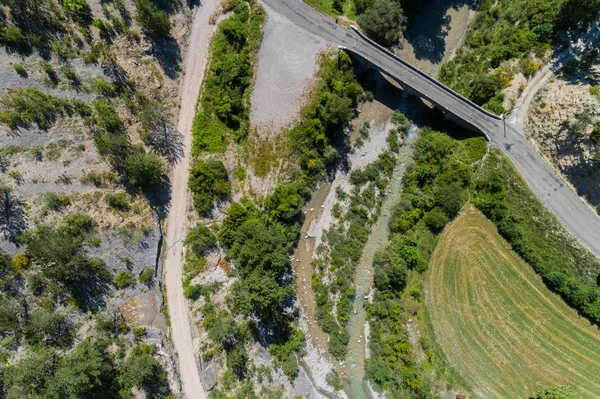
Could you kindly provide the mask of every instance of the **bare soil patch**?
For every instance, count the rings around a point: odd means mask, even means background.
[[[540,90],[528,112],[525,128],[525,132],[538,146],[549,161],[573,186],[576,192],[581,196],[591,205],[596,207],[600,205],[600,166],[597,161],[596,145],[590,135],[595,124],[600,122],[600,116],[599,99],[590,92],[593,87],[586,78],[587,73],[580,73],[576,75],[564,75],[552,79]]]

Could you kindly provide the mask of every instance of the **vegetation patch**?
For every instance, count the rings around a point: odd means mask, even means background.
[[[408,326],[422,311],[422,272],[426,270],[432,253],[437,243],[437,235],[459,211],[468,197],[468,189],[473,171],[472,166],[462,161],[467,145],[443,133],[426,128],[421,130],[420,135],[415,145],[415,165],[409,165],[403,177],[402,197],[394,207],[389,222],[391,233],[390,242],[384,250],[375,254],[374,261],[375,276],[374,281],[375,294],[372,302],[367,308],[371,332],[369,342],[370,356],[365,363],[366,376],[374,385],[375,389],[388,392],[393,396],[427,397],[435,393],[434,380],[441,374],[453,377],[442,359],[435,358],[436,348],[431,336],[423,329],[423,337],[416,346],[410,343]],[[473,152],[473,161],[484,155],[480,150]],[[417,352],[424,353],[424,360],[418,361]],[[476,143],[479,139],[467,139]],[[401,380],[395,377],[401,375]]]
[[[378,160],[362,169],[353,171],[350,176],[350,180],[354,187],[349,196],[349,210],[342,215],[340,212],[337,224],[325,232],[323,242],[317,250],[320,255],[314,265],[315,273],[312,280],[312,286],[316,293],[317,319],[322,328],[329,336],[329,351],[340,360],[346,357],[349,334],[346,328],[350,315],[355,292],[353,281],[357,264],[369,235],[371,226],[377,219],[382,202],[381,197],[384,193],[396,162],[395,156],[388,152],[383,152]]]
[[[510,247],[497,232],[496,227],[479,212],[470,207],[442,234],[432,258],[427,278],[427,302],[437,339],[449,361],[481,396],[492,398],[528,397],[545,387],[570,384],[585,397],[591,397],[600,391],[600,383],[597,378],[600,368],[597,343],[600,337],[597,329],[571,309],[557,296],[548,291],[539,277]],[[540,393],[538,397],[568,397],[564,396],[545,396]]]
[[[236,0],[228,3],[228,8],[224,11],[233,11],[233,15],[221,23],[213,38],[210,64],[204,81],[200,104],[202,110],[196,115],[193,125],[193,153],[197,155],[204,152],[224,152],[230,135],[237,143],[245,140],[248,134],[250,96],[252,88],[255,58],[262,39],[262,27],[265,20],[265,13],[261,6],[253,0]]]
[[[598,261],[578,244],[530,191],[506,158],[502,157],[497,150],[492,150],[482,162],[475,162],[486,152],[476,139],[456,140],[443,133],[423,129],[416,144],[414,165],[408,168],[404,176],[402,198],[394,208],[389,224],[392,234],[388,248],[375,256],[375,296],[368,310],[371,326],[370,357],[366,362],[366,374],[376,388],[398,395],[410,392],[418,397],[425,397],[437,388],[432,383],[440,374],[458,386],[478,385],[474,374],[457,377],[442,354],[448,346],[457,351],[456,340],[445,341],[440,351],[429,329],[427,320],[421,320],[421,338],[418,345],[410,344],[408,324],[422,312],[423,273],[432,262],[431,255],[438,241],[438,235],[469,199],[489,217],[512,246],[542,277],[547,286],[561,294],[578,311],[596,323]],[[505,262],[508,255],[486,247],[474,248],[472,255],[466,239],[456,236],[460,243],[452,243],[447,246],[467,259],[473,258],[469,273],[477,262],[490,262],[490,269],[498,267],[494,262]],[[444,283],[469,300],[481,294],[480,283],[458,285],[455,275],[446,275],[443,283],[429,286],[432,296]],[[536,325],[519,322],[506,315],[506,323],[518,323],[522,334],[552,323],[548,318],[551,311],[537,313],[538,306],[528,306],[524,309]],[[516,359],[504,359],[496,364],[512,364],[514,386],[534,388],[528,383],[518,382],[525,372],[519,365],[529,363]],[[507,294],[511,302],[509,309],[530,303],[531,294],[513,302],[511,296],[520,297],[516,294]],[[480,307],[482,312],[495,307],[496,294],[491,294]],[[460,364],[459,371],[472,366],[472,360],[448,358],[449,362]],[[525,345],[529,348],[537,348],[535,343],[526,344],[528,337],[521,336],[507,345]],[[495,347],[492,341],[477,348],[486,348],[487,356],[501,358],[488,350]],[[456,331],[486,331],[475,326],[461,326]],[[535,295],[556,300],[550,293],[540,289]],[[503,373],[499,370],[490,371],[490,381]],[[415,352],[425,354],[424,359],[418,361]],[[457,305],[448,300],[445,304],[449,309]],[[406,268],[410,281],[404,287]],[[484,239],[484,244],[495,245],[492,240]],[[468,344],[473,345],[480,337],[474,337]],[[562,326],[556,331],[566,331],[569,327]],[[495,397],[511,397],[508,392]],[[401,381],[394,377],[399,373],[403,376]],[[474,319],[473,306],[468,310]],[[441,327],[434,322],[437,334]],[[574,353],[571,359],[577,359],[579,355]],[[587,324],[579,319],[579,326]],[[526,268],[522,262],[518,269]],[[465,278],[473,277],[465,272]],[[468,165],[465,160],[474,161]]]
[[[354,77],[352,59],[344,52],[338,52],[335,57],[331,54],[324,55],[320,61],[320,68],[317,74],[319,84],[311,100],[302,112],[301,123],[290,130],[289,137],[293,155],[298,158],[304,177],[313,184],[324,176],[327,170],[337,159],[338,151],[332,144],[344,135],[344,129],[349,121],[354,117],[355,110],[363,90]]]
[[[227,171],[224,165],[221,161],[214,159],[209,159],[205,161],[197,161],[191,169],[188,184],[190,189],[193,193],[194,206],[199,215],[203,216],[207,216],[210,212],[215,201],[222,201],[230,198],[231,184],[229,180]]]
[[[343,135],[343,129],[355,114],[355,107],[362,89],[354,79],[352,61],[341,51],[339,57],[327,56],[322,59],[319,83],[312,100],[303,111],[303,122],[291,130],[289,135],[292,158],[302,164],[300,170],[292,176],[293,182],[280,183],[269,196],[255,204],[247,198],[231,204],[217,234],[217,246],[225,250],[225,258],[219,264],[236,279],[231,288],[227,308],[219,310],[212,301],[209,286],[197,286],[189,295],[204,296],[202,311],[205,316],[203,323],[211,339],[202,355],[209,359],[222,350],[226,355],[227,369],[218,388],[213,390],[215,397],[224,398],[231,390],[249,396],[254,388],[246,382],[258,374],[261,379],[263,374],[249,363],[247,352],[251,338],[268,348],[276,363],[292,381],[297,374],[298,366],[296,355],[304,348],[304,335],[294,327],[295,317],[292,304],[294,288],[290,278],[291,274],[290,254],[299,237],[301,218],[301,210],[317,181],[325,176],[328,168],[336,159],[337,152],[332,143]],[[187,253],[197,259],[201,249],[214,242],[206,228],[200,227],[189,240]],[[189,261],[185,268],[191,269],[195,263]],[[194,244],[197,250],[189,250]]]
[[[531,56],[543,57],[550,48],[560,29],[571,28],[584,28],[598,15],[600,8],[598,1],[576,0],[529,1],[525,0],[513,1],[509,0],[484,0],[479,3],[477,15],[470,27],[464,44],[458,52],[456,57],[443,65],[439,77],[442,82],[495,114],[505,113],[502,103],[504,98],[501,90],[510,83],[510,79],[515,72],[501,67],[502,62],[515,59],[520,61],[518,70],[528,76],[534,74],[540,66]],[[494,74],[487,74],[490,69],[494,69]]]

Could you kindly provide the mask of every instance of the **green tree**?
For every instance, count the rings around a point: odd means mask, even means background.
[[[0,299],[0,334],[4,337],[17,333],[19,325],[19,308],[15,302],[7,299],[8,298]]]
[[[14,365],[8,365],[4,371],[3,383],[7,399],[38,398],[43,397],[45,382],[50,379],[55,368],[56,359],[51,349],[43,346],[28,347],[27,356]]]
[[[266,208],[271,216],[272,217],[284,223],[292,223],[297,220],[304,202],[298,191],[298,186],[295,184],[280,184],[268,198],[266,202]]]
[[[244,206],[239,203],[235,202],[228,207],[227,216],[224,220],[218,234],[222,245],[229,247],[234,243],[237,230],[250,216],[250,211]]]
[[[321,119],[325,124],[328,132],[335,132],[339,135],[344,124],[350,120],[354,114],[354,109],[352,99],[348,97],[339,95],[335,93],[331,93],[327,95],[325,103],[321,113]]]
[[[557,387],[545,389],[541,391],[536,393],[531,399],[582,399],[582,396],[569,386],[557,386]]]
[[[61,347],[66,347],[71,344],[73,337],[71,325],[68,322],[66,316],[52,311],[38,310],[31,314],[24,330],[27,341],[33,344],[38,344],[55,345]]]
[[[358,23],[368,36],[380,44],[384,46],[390,47],[397,44],[405,27],[406,18],[404,17],[402,8],[399,2],[391,0],[375,0],[374,4],[363,14],[358,17]]]
[[[208,229],[208,227],[203,224],[198,223],[194,228],[190,230],[187,237],[185,242],[192,250],[198,257],[203,256],[205,252],[216,247],[217,243],[216,237],[213,232]]]
[[[40,226],[24,235],[21,240],[27,244],[26,256],[42,268],[42,276],[55,282],[74,298],[82,305],[90,304],[96,296],[105,292],[106,286],[111,277],[103,261],[97,258],[91,258],[85,253],[83,246],[86,239],[90,237],[93,231],[93,221],[89,216],[77,214],[66,218],[63,224],[56,229],[45,225]]]
[[[155,39],[162,39],[166,37],[170,34],[171,24],[168,15],[163,11],[158,9],[155,4],[148,0],[133,0],[137,10],[136,15],[136,20],[149,36]]]
[[[207,159],[209,160],[196,162],[191,169],[188,184],[191,190],[194,194],[194,205],[197,212],[203,216],[207,215],[210,211],[214,201],[228,199],[230,196],[231,184],[228,177],[227,171],[224,165],[221,161],[214,159]]]
[[[435,207],[423,217],[424,222],[431,231],[435,233],[439,233],[445,226],[448,222],[449,218],[441,207]]]
[[[286,229],[280,225],[268,227],[263,219],[250,219],[243,223],[236,232],[234,243],[230,248],[228,252],[228,256],[235,260],[237,271],[244,277],[249,276],[253,271],[272,272],[277,276],[281,276],[287,271],[289,264],[289,251],[291,248],[291,244],[288,238]]]
[[[477,75],[473,81],[473,89],[470,97],[472,101],[479,105],[482,105],[486,103],[495,96],[500,88],[500,80],[499,76],[482,73],[482,74]]]
[[[226,316],[215,315],[206,326],[208,330],[209,337],[216,343],[222,346],[223,348],[228,349],[232,348],[236,342],[236,337],[238,333],[238,327],[231,314],[224,315]]]
[[[146,345],[142,345],[133,349],[132,353],[129,357],[119,368],[119,374],[117,377],[117,382],[119,389],[119,398],[128,399],[132,397],[132,388],[136,387],[145,391],[147,395],[151,395],[155,393],[162,393],[163,395],[168,392],[166,379],[157,360],[151,356],[152,349]]]
[[[114,371],[110,362],[104,350],[97,344],[91,344],[87,341],[83,341],[73,352],[60,362],[55,374],[48,382],[45,397],[49,399],[61,399],[65,398],[78,399],[114,397],[114,393],[112,392]]]
[[[139,188],[145,190],[157,185],[162,179],[163,168],[160,159],[155,154],[138,152],[127,157],[125,161],[125,168],[127,176],[130,182]]]
[[[282,312],[281,308],[285,299],[290,297],[293,293],[293,286],[289,285],[284,287],[276,280],[272,272],[267,272],[257,269],[252,272],[249,276],[235,283],[233,289],[235,293],[235,306],[236,310],[245,315],[257,315],[267,324],[271,322],[280,320],[282,316]]]
[[[441,205],[446,212],[449,217],[452,218],[459,212],[462,207],[464,203],[464,197],[462,187],[457,183],[450,183],[450,184],[439,186],[436,192],[436,202]]]
[[[597,18],[600,12],[600,0],[566,0],[563,4],[560,12],[558,15],[558,26],[565,28],[587,28],[592,21]]]
[[[402,258],[401,259],[392,248],[388,246],[384,251],[379,251],[374,254],[373,265],[375,272],[374,282],[377,289],[382,291],[389,290],[401,291],[405,287],[407,276],[407,271],[406,264]]]

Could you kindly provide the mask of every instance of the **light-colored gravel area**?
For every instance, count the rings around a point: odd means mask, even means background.
[[[263,4],[268,16],[263,39],[258,55],[257,76],[252,96],[251,122],[262,137],[270,137],[289,125],[296,119],[303,104],[306,92],[314,78],[318,65],[318,54],[324,50],[327,44],[323,39],[315,37]]]

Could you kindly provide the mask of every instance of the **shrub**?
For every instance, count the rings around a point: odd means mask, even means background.
[[[139,277],[139,282],[142,284],[147,284],[151,282],[154,276],[154,269],[148,267],[143,270]]]
[[[27,88],[23,89],[9,89],[7,92],[0,100],[1,107],[0,112],[0,121],[15,129],[18,125],[29,125],[35,122],[40,129],[46,130],[56,121],[58,117],[78,113],[82,116],[88,114],[89,108],[84,104],[52,96],[34,88]]]
[[[529,58],[528,58],[521,60],[521,64],[523,68],[523,72],[525,76],[530,76],[535,74],[539,69],[541,65],[534,60]]]
[[[113,29],[108,22],[101,18],[98,18],[94,19],[93,24],[99,31],[101,37],[105,39],[105,40],[110,38],[114,33]]]
[[[125,211],[129,209],[129,204],[131,200],[130,196],[127,193],[122,192],[118,193],[105,195],[105,200],[108,206],[111,208],[122,211]]]
[[[98,77],[92,81],[91,86],[91,90],[94,92],[106,97],[111,97],[116,94],[116,90],[114,85],[108,82],[102,78]]]
[[[22,77],[27,78],[28,76],[28,74],[24,66],[21,64],[15,63],[17,64],[13,64],[13,67],[15,71],[16,72]]]
[[[63,7],[64,7],[67,13],[73,20],[82,25],[87,25],[91,20],[92,15],[90,7],[85,0],[62,0]]]
[[[30,38],[24,35],[18,27],[14,26],[3,26],[0,30],[0,38],[3,44],[11,48],[24,51],[28,51],[32,49],[31,48]]]
[[[46,192],[44,195],[44,201],[47,207],[52,210],[57,211],[70,204],[70,200],[68,196],[64,194],[60,194],[55,192]]]
[[[227,131],[226,126],[218,121],[211,118],[205,113],[201,112],[195,116],[192,129],[194,152],[199,153],[205,151],[211,153],[223,152],[226,147],[226,139]]]
[[[214,201],[219,200],[228,199],[230,195],[231,186],[225,166],[221,161],[213,159],[209,159],[205,161],[199,161],[194,164],[191,170],[188,184],[194,196],[194,206],[197,212],[202,216],[207,215],[211,208]]]
[[[135,283],[135,277],[133,273],[129,271],[120,271],[114,279],[114,285],[119,289],[127,288]]]
[[[112,104],[106,99],[95,100],[92,104],[95,111],[95,122],[97,126],[106,131],[110,133],[115,133],[121,131],[123,126],[118,114],[116,110]]]
[[[190,285],[192,284],[188,285],[184,288],[184,296],[188,299],[192,299],[194,300],[199,298],[201,293],[201,287],[198,285]]]
[[[21,272],[27,269],[29,265],[29,260],[25,254],[20,253],[16,255],[15,255],[11,261],[11,265],[17,272]]]
[[[216,247],[217,243],[216,238],[213,232],[208,229],[205,225],[199,223],[189,232],[185,242],[192,250],[198,257],[203,256],[205,252],[211,249]]]
[[[591,132],[590,138],[592,141],[598,145],[600,144],[600,124],[596,124],[593,129],[592,134]]]
[[[127,176],[130,182],[139,188],[145,190],[157,185],[161,181],[163,172],[162,165],[159,158],[155,154],[135,153],[127,157],[125,161],[125,167]]]
[[[74,83],[79,83],[79,77],[76,72],[75,69],[68,65],[63,65],[60,69],[67,79]]]
[[[582,399],[582,397],[579,393],[569,386],[558,386],[556,387],[542,390],[538,392],[532,397],[529,399]]]
[[[155,39],[161,39],[167,37],[170,33],[171,25],[168,16],[164,11],[160,10],[149,0],[133,0],[137,10],[136,15],[136,20],[149,36]]]

